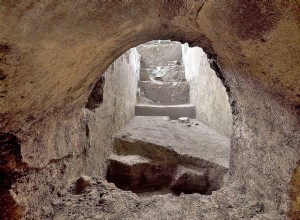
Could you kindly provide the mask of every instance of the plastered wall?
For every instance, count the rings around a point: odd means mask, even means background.
[[[183,63],[185,67],[185,72],[187,81],[190,82],[190,103],[196,105],[196,117],[204,122],[210,126],[216,129],[221,133],[225,135],[230,136],[232,132],[232,116],[230,106],[226,92],[225,88],[222,84],[220,79],[216,76],[215,71],[211,69],[206,55],[201,48],[197,47],[189,47],[187,43],[182,46],[182,51]]]
[[[108,157],[112,150],[112,136],[134,116],[134,106],[136,103],[137,83],[139,76],[140,63],[138,54],[135,48],[129,50],[112,63],[104,74],[105,80],[103,91],[103,103],[97,108],[92,111],[85,109],[88,117],[87,132],[89,142],[87,149],[87,165],[86,172],[91,175],[105,175],[105,164]]]

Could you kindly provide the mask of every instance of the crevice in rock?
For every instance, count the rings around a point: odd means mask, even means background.
[[[88,101],[85,107],[86,108],[93,111],[101,105],[103,101],[103,92],[105,80],[104,73],[96,83],[88,99]]]
[[[0,208],[0,219],[18,219],[22,216],[25,208],[18,204],[13,195],[10,191],[12,184],[16,182],[18,178],[20,178],[23,174],[23,169],[27,167],[22,161],[21,151],[20,144],[17,138],[13,134],[0,132],[0,199],[1,203]]]
[[[221,82],[224,86],[226,90],[227,96],[228,94],[229,101],[231,108],[232,113],[233,115],[237,115],[238,114],[238,110],[236,101],[233,98],[230,90],[230,86],[228,81],[225,77],[222,71],[217,62],[214,58],[210,59],[209,58],[209,62],[210,66],[215,72],[217,76],[221,81]]]

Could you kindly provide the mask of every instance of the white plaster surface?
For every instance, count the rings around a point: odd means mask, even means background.
[[[112,136],[134,116],[134,105],[136,104],[137,82],[139,78],[139,72],[140,68],[139,55],[134,47],[122,55],[109,67],[105,73],[105,81],[103,97],[103,104],[93,112],[86,109],[89,117],[88,128],[89,126],[89,145],[87,149],[87,170],[90,175],[104,175],[107,159],[112,150]]]
[[[216,75],[214,71],[210,68],[208,60],[206,55],[201,48],[197,47],[191,48],[186,44],[182,45],[183,63],[185,67],[185,72],[187,81],[190,82],[190,103],[196,105],[196,117],[210,126],[216,129],[223,134],[230,136],[232,133],[232,117],[230,105],[228,99],[225,88],[222,84],[220,80]]]

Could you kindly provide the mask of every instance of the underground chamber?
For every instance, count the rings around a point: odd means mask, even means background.
[[[95,122],[107,109],[109,104],[115,106],[112,110],[113,123],[121,124],[110,137],[108,142],[112,145],[107,162],[106,179],[122,190],[131,191],[140,195],[163,194],[172,193],[176,195],[198,193],[208,195],[222,187],[227,180],[229,166],[230,138],[232,127],[232,118],[230,106],[225,88],[213,69],[211,69],[209,60],[201,48],[197,47],[192,48],[185,44],[168,40],[157,40],[143,44],[131,49],[117,59],[100,78],[95,85],[90,95],[86,106],[94,119],[89,127],[95,128]],[[90,140],[93,144],[96,140]],[[93,133],[97,133],[96,128]]]

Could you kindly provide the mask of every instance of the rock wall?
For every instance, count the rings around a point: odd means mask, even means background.
[[[141,59],[141,68],[154,68],[158,67],[167,66],[170,61],[177,61],[182,62],[181,45],[179,42],[170,42],[160,43],[156,41],[152,41],[145,44],[144,44],[137,46],[137,49],[140,54],[142,54]]]
[[[232,135],[232,118],[231,109],[226,91],[221,81],[217,76],[214,70],[211,69],[206,55],[201,48],[197,47],[190,48],[187,43],[182,46],[182,52],[183,62],[185,69],[186,78],[190,85],[190,103],[196,105],[196,117],[204,122],[210,126],[216,129],[221,133],[228,136]]]
[[[98,107],[91,111],[86,109],[87,117],[88,115],[87,132],[87,138],[89,141],[87,149],[87,163],[86,172],[90,175],[105,175],[107,159],[112,150],[112,139],[115,133],[131,119],[134,115],[134,107],[137,101],[137,86],[139,77],[140,63],[140,58],[135,48],[133,48],[126,52],[113,62],[104,74],[104,80],[100,77],[99,81],[104,81],[103,96],[103,101]]]
[[[136,47],[141,57],[141,62],[140,81],[139,83],[141,103],[146,103],[164,105],[176,105],[189,103],[189,83],[186,82],[182,60],[181,45],[179,42],[165,41],[151,41]]]

